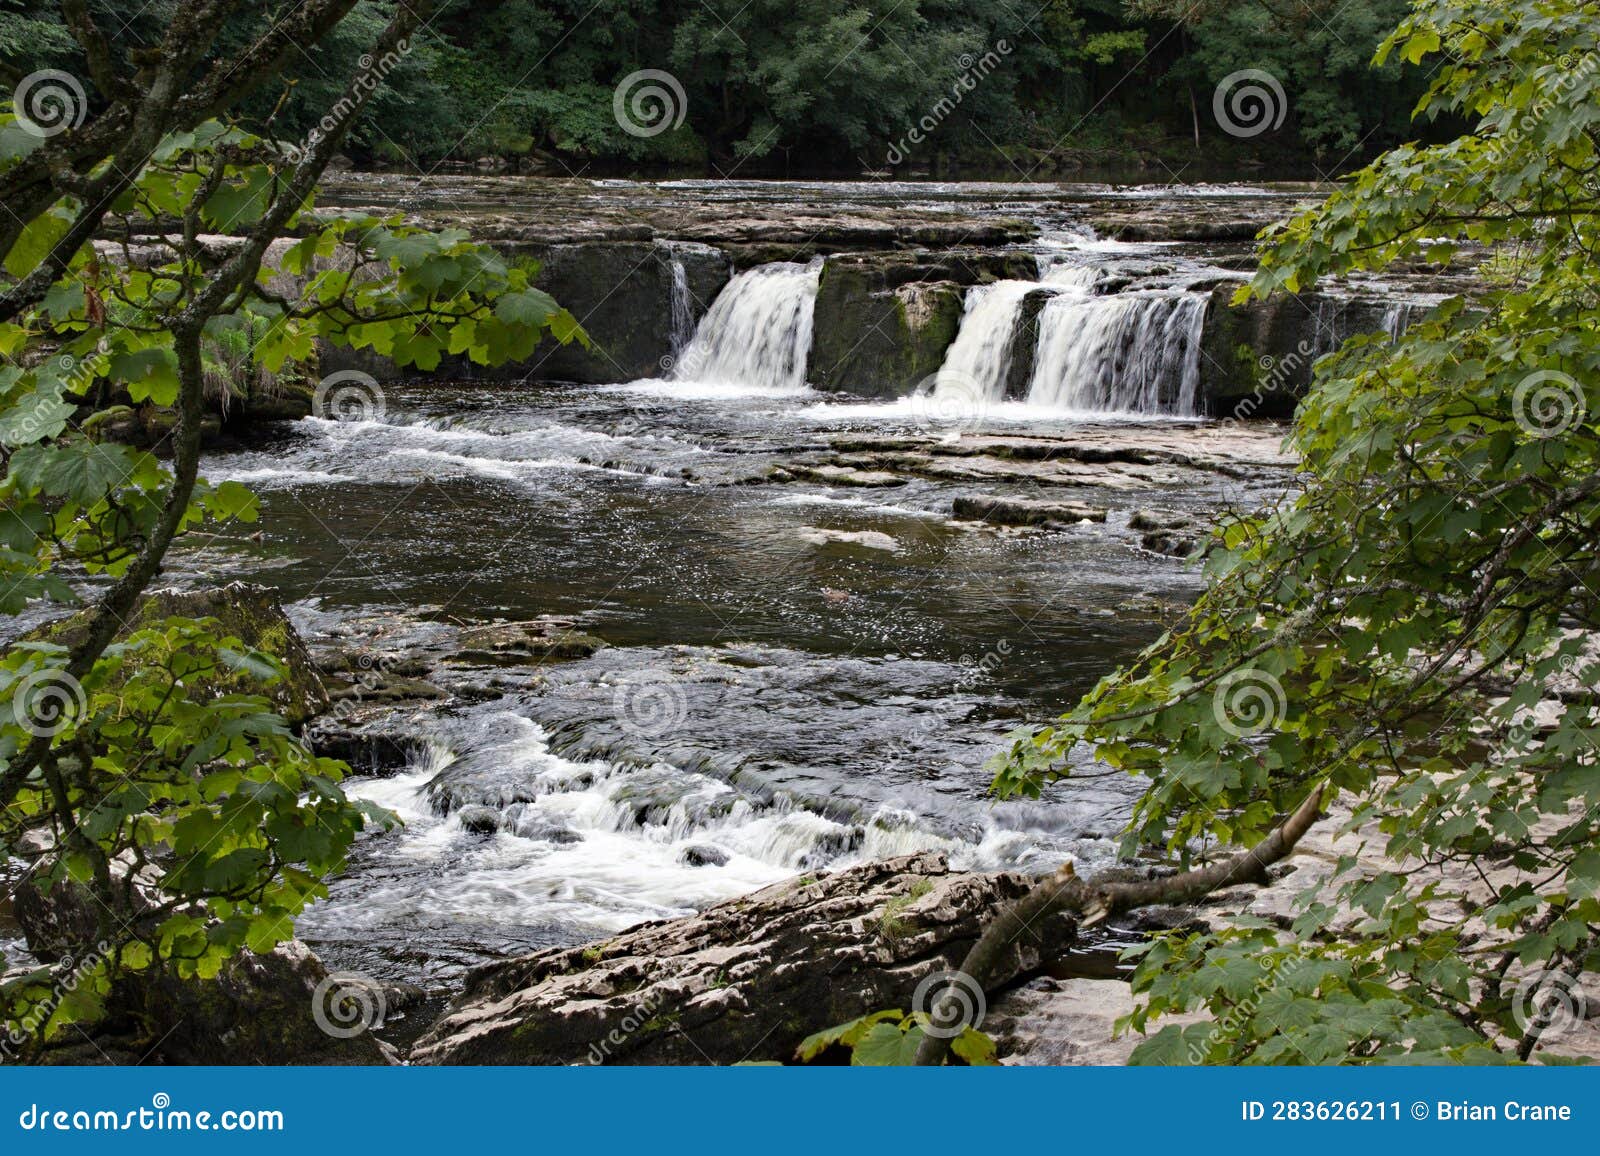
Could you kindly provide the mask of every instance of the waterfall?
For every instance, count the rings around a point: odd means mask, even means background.
[[[670,337],[672,354],[676,360],[693,336],[694,322],[693,303],[688,284],[687,271],[682,261],[675,258],[670,262],[671,288],[670,315]]]
[[[1091,291],[1102,275],[1102,268],[1091,265],[1074,265],[1059,263],[1052,266],[1043,273],[1041,280],[1046,285],[1061,286],[1086,292]]]
[[[678,380],[754,386],[776,389],[803,389],[812,334],[814,304],[821,270],[820,264],[776,263],[759,266],[734,277],[716,298],[676,362],[672,376]]]
[[[941,400],[999,401],[1003,399],[1024,297],[1040,287],[1037,282],[1008,280],[970,288],[965,298],[963,318],[956,337],[946,353],[934,390],[935,397]]]
[[[1336,351],[1343,341],[1340,331],[1340,321],[1346,302],[1329,297],[1322,297],[1317,300],[1314,323],[1313,346],[1313,361]]]
[[[1410,325],[1416,305],[1410,302],[1398,302],[1387,306],[1382,318],[1383,331],[1393,340],[1398,340]]]
[[[1045,407],[1081,411],[1193,414],[1200,373],[1200,347],[1207,295],[1172,291],[1152,291],[1098,297],[1062,292],[1046,303],[1039,317],[1039,335],[1028,402]]]

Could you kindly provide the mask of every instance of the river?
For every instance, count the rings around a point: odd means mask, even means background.
[[[440,378],[382,383],[376,407],[283,425],[249,447],[210,455],[202,472],[249,483],[262,496],[262,520],[187,543],[172,567],[187,582],[239,578],[274,585],[318,653],[355,648],[373,665],[398,655],[439,691],[364,715],[362,726],[405,736],[401,757],[359,768],[350,791],[394,810],[405,827],[362,836],[347,872],[301,921],[300,932],[330,964],[444,993],[469,965],[533,947],[581,942],[648,920],[677,916],[789,876],[928,847],[977,869],[1109,866],[1139,783],[1081,759],[1078,776],[1037,802],[994,802],[983,765],[1014,727],[1048,720],[1149,641],[1199,587],[1193,564],[1147,549],[1129,518],[1147,507],[1198,517],[1267,500],[1289,484],[1287,470],[1108,467],[1081,453],[1065,485],[1051,453],[992,452],[981,470],[905,468],[889,479],[816,472],[843,448],[937,454],[982,439],[1117,445],[1153,437],[1173,461],[1228,432],[1272,458],[1281,428],[1224,429],[1195,415],[1196,345],[1206,279],[1241,246],[1110,242],[1064,217],[1059,185],[919,190],[925,204],[1030,217],[1039,280],[974,286],[943,371],[923,398],[860,399],[807,385],[817,258],[754,265],[699,309],[674,312],[674,355],[655,378],[600,384]],[[449,666],[450,635],[474,624],[557,616],[610,644],[585,657]],[[1018,529],[953,517],[953,503],[972,495],[1070,499],[1109,509],[1106,519]],[[596,220],[652,198],[686,211],[716,198],[675,184],[565,183]],[[1008,309],[1047,286],[1027,390],[998,387],[1015,338]],[[832,188],[782,192],[790,204],[832,197],[836,214],[882,208],[869,194]],[[492,178],[463,214],[518,211]],[[1208,189],[1205,204],[1286,198],[1260,190]],[[746,193],[729,201],[747,215],[776,195]]]

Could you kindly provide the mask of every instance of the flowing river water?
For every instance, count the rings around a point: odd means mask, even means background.
[[[1163,610],[1184,604],[1199,587],[1193,565],[1144,550],[1127,517],[1140,504],[1204,514],[1281,492],[1285,476],[1211,475],[1129,494],[1117,479],[1088,480],[1065,496],[1111,506],[1110,518],[1024,534],[952,519],[952,501],[997,485],[915,475],[892,487],[864,488],[801,478],[771,485],[771,471],[842,436],[922,435],[950,379],[978,409],[959,423],[961,433],[1118,436],[1157,425],[1181,439],[1207,432],[1192,411],[1196,296],[1185,291],[1207,254],[1099,242],[1088,232],[1054,231],[1037,245],[1042,281],[975,287],[943,379],[927,398],[866,402],[806,387],[815,263],[766,264],[733,280],[692,330],[686,310],[673,313],[676,364],[662,378],[605,385],[435,380],[383,385],[381,405],[343,421],[312,417],[286,425],[250,448],[210,455],[203,473],[248,482],[262,496],[261,522],[189,544],[172,568],[188,582],[238,578],[274,585],[314,646],[418,647],[466,624],[557,615],[610,644],[587,657],[478,670],[476,692],[429,703],[385,724],[407,734],[403,764],[355,778],[350,791],[394,810],[404,828],[362,836],[348,871],[301,921],[300,932],[332,965],[445,991],[464,967],[510,952],[601,937],[644,920],[677,916],[789,876],[931,847],[974,869],[1108,866],[1139,783],[1090,764],[1040,802],[993,801],[984,764],[1016,726],[1048,720],[1157,635]],[[999,396],[1007,313],[1024,295],[1047,285],[1030,393],[1012,402]],[[1163,259],[1171,285],[1098,299],[1093,287],[1116,259]],[[1011,489],[1037,497],[1024,476]]]

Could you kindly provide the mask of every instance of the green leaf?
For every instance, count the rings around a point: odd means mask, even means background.
[[[852,1056],[852,1066],[911,1066],[914,1062],[916,1053],[923,1037],[922,1028],[913,1024],[907,1031],[892,1023],[880,1022],[875,1024],[856,1042]]]

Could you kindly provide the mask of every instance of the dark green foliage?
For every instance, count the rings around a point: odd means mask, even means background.
[[[870,5],[847,0],[495,0],[454,0],[414,39],[346,144],[357,161],[421,168],[488,155],[536,163],[553,174],[580,173],[591,165],[677,167],[747,175],[810,171],[881,169],[904,154],[917,167],[957,160],[999,174],[1050,173],[1085,160],[1129,160],[1155,152],[1176,168],[1193,160],[1197,116],[1203,156],[1214,159],[1260,154],[1282,161],[1349,162],[1402,139],[1420,81],[1366,68],[1375,46],[1406,10],[1404,0],[1200,6],[1187,3],[1057,0],[1018,7],[1007,0],[908,0]],[[395,11],[393,0],[362,0],[339,26],[248,99],[245,111],[283,136],[303,136],[323,115],[373,36]],[[1266,68],[1282,81],[1291,113],[1281,134],[1244,144],[1224,134],[1210,117],[1211,92],[1222,77],[1241,68]],[[19,68],[63,67],[82,75],[82,62],[49,7],[0,0],[0,62]],[[612,103],[619,83],[640,69],[668,71],[683,88],[682,125],[656,135],[632,135],[619,127]],[[159,33],[165,3],[103,0],[94,6],[110,30],[132,22],[113,47],[124,50]],[[247,3],[223,32],[219,52],[259,38],[277,8]],[[905,136],[931,116],[936,128],[908,149]]]

